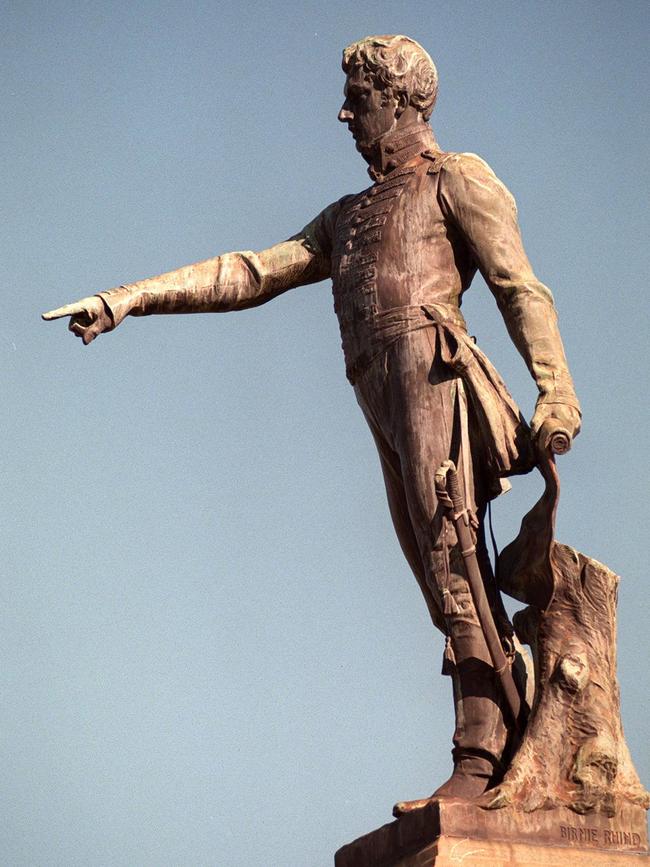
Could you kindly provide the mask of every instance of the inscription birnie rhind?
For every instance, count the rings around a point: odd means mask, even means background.
[[[581,843],[588,843],[597,846],[613,846],[619,848],[640,847],[642,842],[640,834],[628,831],[578,827],[567,825],[560,825],[560,837],[562,841]]]
[[[293,288],[330,278],[348,377],[376,445],[397,538],[424,597],[432,622],[445,636],[443,672],[451,677],[456,718],[450,779],[395,805],[394,816],[407,823],[430,806],[451,799],[515,817],[522,828],[539,811],[573,811],[576,816],[618,817],[624,808],[641,815],[650,801],[634,770],[622,733],[615,665],[617,576],[599,562],[553,539],[560,484],[554,456],[568,452],[581,427],[581,411],[563,346],[552,292],[536,276],[525,252],[513,196],[481,157],[442,148],[429,123],[438,93],[438,72],[425,48],[404,35],[366,37],[343,50],[344,96],[338,118],[349,130],[370,175],[370,185],[330,203],[293,236],[265,250],[228,253],[151,278],[120,285],[44,314],[44,319],[70,318],[69,329],[86,344],[118,327],[129,316],[236,311],[260,305]],[[529,426],[499,375],[469,333],[460,307],[477,271],[483,276],[503,317],[507,332],[528,368],[537,391],[536,409]],[[489,502],[510,486],[508,478],[538,469],[545,493],[522,521],[520,534],[491,564],[483,522]],[[592,828],[560,823],[556,842],[569,846],[628,847],[647,842],[637,831]],[[502,591],[528,606],[510,622],[503,603]]]

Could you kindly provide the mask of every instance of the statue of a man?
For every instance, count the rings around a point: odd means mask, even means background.
[[[331,278],[348,376],[375,440],[385,480],[389,506],[400,544],[425,597],[433,622],[446,634],[446,668],[453,676],[456,719],[453,774],[434,795],[475,798],[499,780],[511,733],[493,668],[466,579],[454,529],[436,495],[434,472],[449,458],[455,462],[475,524],[482,577],[506,648],[510,634],[485,548],[482,524],[487,503],[502,490],[507,476],[529,471],[535,464],[533,440],[541,425],[550,420],[574,437],[580,429],[580,411],[562,346],[551,292],[535,277],[522,245],[513,197],[482,159],[472,154],[443,152],[428,123],[439,87],[434,63],[419,44],[402,35],[365,38],[344,49],[345,99],[339,114],[369,167],[371,187],[333,202],[295,236],[264,251],[230,253],[92,296],[43,315],[47,320],[70,315],[70,330],[88,344],[101,333],[115,329],[127,315],[232,311],[257,306],[294,287]],[[511,338],[527,365],[540,393],[530,429],[496,371],[467,334],[460,303],[478,269],[496,298]]]

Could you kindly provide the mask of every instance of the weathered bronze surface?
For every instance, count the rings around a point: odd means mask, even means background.
[[[70,330],[87,344],[131,315],[236,311],[259,305],[292,288],[331,277],[348,377],[379,451],[391,514],[401,546],[420,586],[433,622],[447,635],[443,670],[453,679],[456,716],[453,775],[429,797],[397,803],[390,839],[400,840],[435,814],[443,836],[441,816],[472,817],[469,833],[501,834],[500,828],[518,828],[519,838],[564,845],[559,828],[593,828],[599,843],[632,833],[647,846],[640,817],[650,801],[633,768],[621,730],[615,667],[616,577],[606,567],[553,540],[559,483],[552,452],[566,452],[580,429],[580,409],[566,361],[551,291],[536,278],[523,248],[513,197],[482,159],[473,154],[442,151],[428,123],[437,96],[437,71],[424,49],[405,36],[363,39],[344,50],[345,98],[339,114],[369,167],[371,186],[333,202],[294,236],[266,250],[229,253],[152,278],[120,286],[44,314],[46,320],[70,316]],[[460,304],[477,271],[484,277],[539,391],[535,413],[529,428],[496,370],[468,334]],[[487,504],[509,484],[506,478],[537,467],[547,483],[544,495],[524,521],[518,538],[500,555],[496,579],[486,549],[483,525]],[[458,496],[448,499],[434,477],[452,461],[458,471]],[[499,587],[530,606],[512,628],[503,607]],[[533,646],[534,677],[518,638]],[[381,863],[338,858],[339,865]],[[633,831],[622,820],[634,814]]]

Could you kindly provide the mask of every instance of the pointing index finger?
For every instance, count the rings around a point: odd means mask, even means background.
[[[42,318],[48,321],[53,320],[67,316],[71,316],[83,312],[84,306],[78,303],[71,303],[42,314]]]

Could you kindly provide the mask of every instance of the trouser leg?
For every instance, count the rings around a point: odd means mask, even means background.
[[[467,581],[454,530],[448,522],[435,494],[434,474],[443,461],[450,458],[458,465],[468,499],[467,505],[477,511],[481,506],[480,487],[474,478],[471,460],[462,460],[460,429],[457,416],[458,383],[445,367],[431,359],[434,353],[421,332],[403,338],[388,354],[388,360],[380,376],[368,379],[357,393],[376,440],[380,454],[392,517],[403,549],[426,596],[435,623],[443,629],[451,646],[456,720],[454,736],[454,775],[441,789],[439,794],[469,797],[480,795],[494,778],[509,734],[503,716],[499,689]]]
[[[435,791],[433,797],[459,797],[469,799],[479,796],[492,784],[498,780],[503,769],[501,761],[508,738],[508,730],[504,716],[504,705],[499,682],[494,670],[460,559],[459,549],[455,545],[450,554],[449,591],[458,611],[447,615],[445,620],[453,657],[446,668],[451,675],[453,687],[455,718],[452,752],[454,767],[451,777]]]
[[[439,602],[437,593],[433,593],[427,576],[428,571],[423,560],[419,543],[410,518],[407,500],[399,465],[399,458],[378,431],[369,417],[368,422],[374,437],[379,455],[391,519],[402,551],[416,579],[425,599],[433,624],[444,633],[447,629]]]
[[[447,619],[453,650],[454,658],[448,669],[452,679],[456,722],[453,740],[454,771],[448,781],[438,788],[432,797],[458,797],[472,799],[482,794],[486,789],[499,782],[505,770],[513,733],[504,717],[505,700],[499,680],[489,657],[483,633],[474,614],[469,619],[457,615]],[[511,645],[512,629],[495,582],[485,543],[483,521],[484,515],[480,515],[477,543],[477,556],[487,595],[497,628],[508,650]],[[463,577],[452,592],[453,598],[460,601],[460,607],[464,608],[464,599],[470,592],[467,580]],[[462,570],[454,568],[452,572],[455,581]],[[455,549],[453,556],[456,560],[460,553]]]

